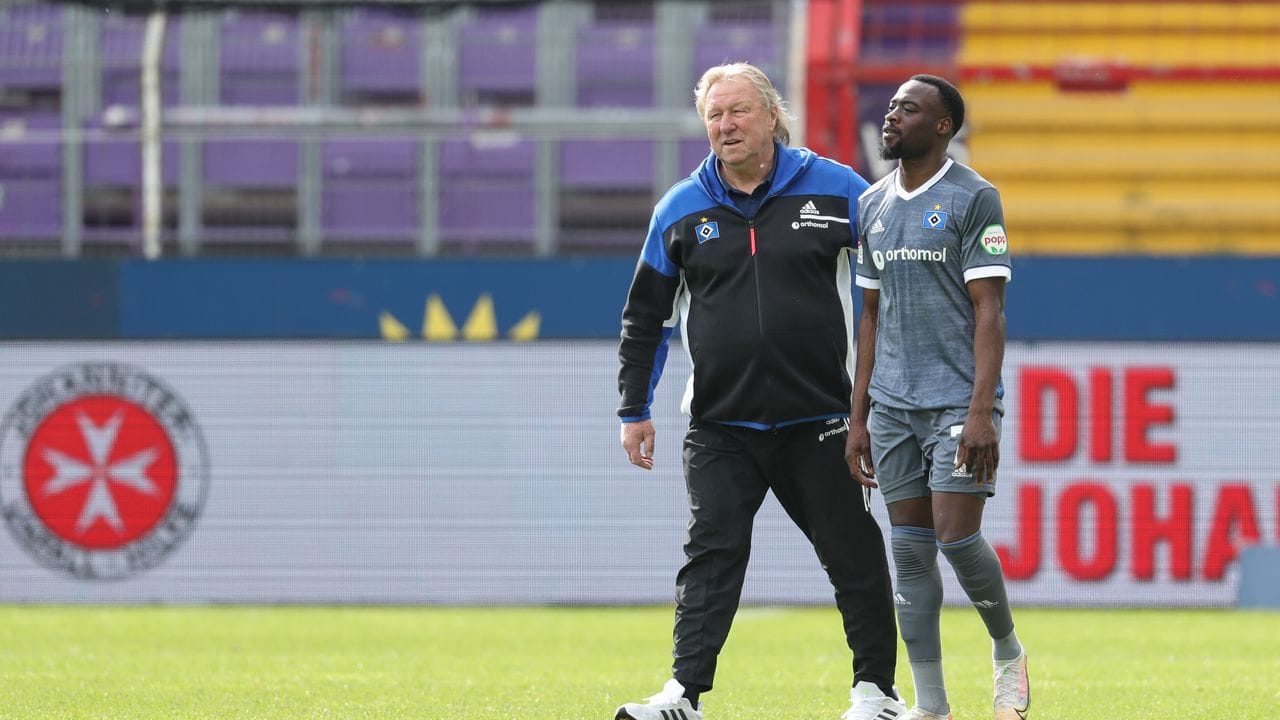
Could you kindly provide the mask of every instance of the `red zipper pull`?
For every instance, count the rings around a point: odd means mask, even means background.
[[[750,248],[750,252],[753,257],[756,253],[756,237],[754,225],[749,226]]]

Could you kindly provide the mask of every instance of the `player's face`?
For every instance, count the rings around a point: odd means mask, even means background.
[[[883,159],[913,159],[927,155],[939,141],[946,143],[949,138],[949,125],[942,121],[949,117],[943,107],[938,90],[933,85],[912,80],[902,85],[891,100],[883,122],[880,154]]]
[[[729,169],[752,174],[770,160],[773,146],[773,131],[777,112],[766,110],[764,100],[757,89],[748,80],[736,78],[722,80],[711,86],[706,95],[703,118],[711,147],[719,160]]]

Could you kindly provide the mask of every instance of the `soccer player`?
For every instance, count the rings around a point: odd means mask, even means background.
[[[882,157],[900,161],[896,169],[861,195],[858,209],[859,237],[856,283],[864,290],[858,326],[852,424],[845,452],[853,475],[866,487],[880,487],[888,510],[896,578],[895,604],[916,690],[915,705],[901,720],[931,720],[951,717],[943,679],[939,621],[943,590],[937,553],[944,555],[993,640],[995,719],[1026,719],[1030,700],[1026,655],[1015,632],[1000,561],[980,528],[985,502],[995,493],[1003,393],[1000,375],[1005,343],[1004,290],[1011,273],[1001,201],[995,188],[971,169],[947,157],[949,144],[964,122],[964,101],[952,83],[933,75],[915,75],[890,100],[882,131]]]
[[[638,720],[702,720],[701,694],[712,689],[717,661],[739,604],[749,558],[753,518],[770,490],[811,543],[834,588],[847,642],[854,655],[848,720],[894,720],[907,710],[893,688],[897,648],[888,565],[882,533],[870,510],[868,491],[852,479],[843,454],[851,401],[852,251],[856,243],[856,201],[868,184],[850,168],[789,144],[788,120],[782,99],[766,75],[751,64],[738,63],[710,68],[695,87],[695,106],[705,125],[712,152],[690,176],[673,186],[656,207],[623,310],[619,376],[621,443],[632,465],[652,469],[655,432],[649,409],[676,323],[683,321],[684,346],[694,364],[682,405],[691,420],[683,444],[683,464],[691,515],[684,548],[687,561],[677,574],[672,679],[646,702],[622,704],[614,717]]]

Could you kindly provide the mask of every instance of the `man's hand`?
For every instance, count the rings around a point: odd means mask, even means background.
[[[956,469],[971,472],[977,485],[994,484],[999,461],[999,436],[989,414],[970,414],[967,418],[960,435],[955,464]]]
[[[853,478],[862,485],[869,488],[878,488],[878,484],[875,479],[875,469],[871,455],[869,434],[865,424],[851,421],[847,436],[845,452],[845,459]]]
[[[622,422],[620,431],[621,442],[631,464],[646,470],[651,470],[654,464],[653,453],[655,438],[655,427],[650,419],[637,422]]]

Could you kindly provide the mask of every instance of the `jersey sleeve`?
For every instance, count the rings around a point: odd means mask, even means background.
[[[620,403],[617,413],[622,422],[635,422],[649,419],[654,392],[662,375],[669,348],[669,341],[679,318],[677,299],[682,280],[680,268],[672,261],[665,246],[666,238],[655,214],[628,293],[622,316],[622,328],[619,352],[620,367],[618,379]]]
[[[857,243],[855,255],[856,262],[855,273],[855,284],[859,287],[867,289],[878,290],[882,287],[878,270],[872,261],[867,241],[869,230],[868,222],[870,214],[868,210],[867,196],[865,192],[857,201],[858,210],[856,223],[857,227]]]
[[[850,240],[850,248],[857,248],[861,234],[859,214],[859,197],[868,189],[869,184],[863,177],[849,168],[848,173],[850,186],[848,196],[848,216],[850,220],[849,226],[851,235]]]
[[[963,255],[963,276],[966,283],[980,278],[999,277],[1011,281],[1011,259],[1009,254],[1002,205],[999,195],[994,187],[983,187],[974,196],[962,230],[961,244]]]

